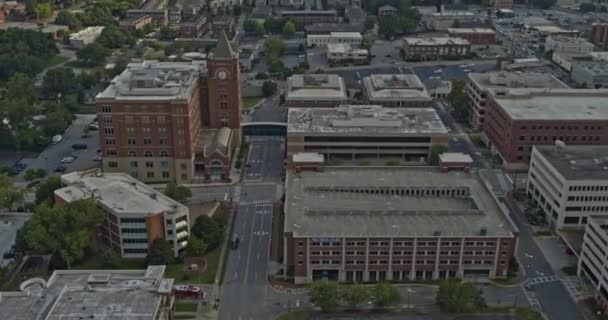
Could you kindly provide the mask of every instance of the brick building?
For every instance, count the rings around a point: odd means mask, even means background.
[[[495,0],[495,9],[499,10],[502,9],[506,9],[511,10],[513,7],[513,0]]]
[[[280,12],[281,17],[286,18],[290,18],[294,22],[296,29],[300,30],[304,30],[305,26],[318,23],[334,23],[338,22],[338,18],[336,10],[284,10]]]
[[[487,28],[448,28],[448,33],[450,37],[457,37],[462,38],[468,41],[473,45],[491,45],[496,43],[496,33],[493,29]]]
[[[126,174],[120,173],[100,173],[97,168],[89,171],[79,172],[73,172],[62,176],[61,181],[64,187],[53,191],[56,204],[68,203],[84,199],[93,199],[104,212],[104,220],[99,227],[98,239],[102,248],[110,248],[124,258],[145,258],[154,240],[159,239],[167,240],[175,257],[179,256],[187,246],[190,230],[189,209],[185,206]]]
[[[513,170],[527,170],[533,146],[553,144],[557,140],[574,145],[608,145],[608,106],[605,102],[608,97],[608,89],[494,89],[489,92],[485,121],[483,125],[483,133],[488,140],[491,147],[502,159],[506,169]]]
[[[599,47],[603,49],[608,49],[608,23],[593,23],[592,28],[590,40],[594,45]]]
[[[125,28],[130,31],[142,30],[147,26],[151,24],[152,24],[152,17],[149,15],[142,15],[138,16],[134,16],[136,17],[122,19],[119,23],[120,26]]]
[[[286,182],[284,237],[284,264],[288,274],[293,272],[295,283],[300,284],[325,279],[343,282],[408,281],[453,278],[502,278],[507,276],[508,267],[517,247],[517,230],[496,201],[492,194],[475,174],[456,172],[441,173],[436,167],[326,167],[323,172],[304,171],[297,173],[288,172]]]
[[[189,181],[228,178],[233,148],[240,138],[240,115],[241,103],[238,56],[232,49],[226,36],[223,32],[215,49],[205,62],[194,61],[190,63],[146,61],[142,63],[131,63],[123,73],[115,78],[106,89],[96,97],[97,110],[100,126],[101,147],[103,154],[103,170],[107,172],[125,172],[145,182]],[[206,157],[215,146],[223,150],[212,158]],[[217,133],[222,126],[230,129],[230,133]]]
[[[207,21],[207,17],[200,15],[191,15],[193,16],[188,16],[181,20],[179,24],[179,36],[183,38],[197,38],[204,34],[208,28]]]
[[[468,56],[470,53],[470,42],[462,38],[442,37],[427,38],[405,37],[404,39],[404,56],[405,60],[436,60],[442,58],[462,58]]]

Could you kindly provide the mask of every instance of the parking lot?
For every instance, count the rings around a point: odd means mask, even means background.
[[[440,77],[445,80],[466,79],[467,73],[474,72],[484,73],[489,71],[496,70],[496,63],[481,63],[454,65],[442,65],[438,63],[437,65],[421,66],[413,67],[412,69],[422,82],[431,77]]]
[[[1,213],[0,216],[0,267],[6,266],[10,261],[12,259],[4,259],[4,255],[11,250],[11,246],[14,244],[17,230],[29,219],[29,213]]]
[[[100,165],[100,161],[94,161],[98,156],[97,151],[99,148],[99,135],[98,131],[90,130],[87,138],[83,136],[84,129],[93,121],[96,115],[76,115],[76,118],[70,127],[64,132],[62,140],[59,143],[50,145],[39,154],[37,158],[23,158],[20,163],[27,165],[27,169],[44,169],[50,174],[56,174],[55,169],[60,166],[65,166],[67,172],[89,169]],[[61,164],[62,159],[72,155],[78,156],[72,163]],[[72,144],[87,144],[86,149],[76,151],[72,149]],[[16,177],[16,182],[23,182],[23,172]]]

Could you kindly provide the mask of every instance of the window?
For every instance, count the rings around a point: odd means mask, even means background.
[[[160,150],[160,156],[163,157],[168,157],[168,152],[166,150],[162,150],[161,152]]]
[[[114,161],[109,161],[108,164],[109,167],[112,168],[117,168],[118,166],[118,162]]]
[[[162,173],[162,177],[165,178],[169,178],[170,174],[168,171],[163,171]]]
[[[127,127],[126,130],[127,135],[130,137],[135,135],[135,129],[131,127]]]
[[[128,152],[128,156],[131,157],[137,157],[137,155],[136,151],[132,150],[129,150]]]
[[[125,116],[125,122],[128,123],[133,123],[133,116]]]
[[[183,129],[179,129],[178,131],[178,135],[184,135],[184,130]]]
[[[167,161],[161,161],[160,164],[161,168],[168,168],[169,166],[169,162]]]
[[[112,136],[114,133],[114,128],[110,127],[105,127],[104,129],[105,135]]]
[[[111,138],[107,138],[106,140],[105,138],[105,144],[108,145],[115,145],[115,140]]]
[[[168,144],[168,140],[163,138],[160,138],[159,140],[159,144],[162,145],[166,145]]]
[[[153,161],[146,161],[145,163],[145,167],[148,168],[153,168],[154,166],[154,165]]]
[[[116,150],[114,149],[107,149],[106,151],[106,155],[109,156],[116,156]]]
[[[112,123],[112,117],[110,116],[104,116],[103,119],[104,124],[107,126],[107,125],[111,125]]]
[[[105,113],[111,113],[112,111],[111,106],[107,105],[103,105],[105,106],[102,106],[102,112]]]
[[[154,172],[150,171],[148,172],[147,173],[147,178],[154,178]]]
[[[149,116],[142,116],[141,119],[142,124],[149,124],[150,121]]]
[[[152,157],[152,152],[148,150],[147,149],[144,153],[144,156],[147,157]]]
[[[165,116],[158,116],[157,119],[157,123],[160,124],[165,124],[166,120],[165,121]]]
[[[152,139],[150,138],[144,138],[143,141],[144,139],[144,144],[147,145],[151,145],[152,143]]]
[[[136,145],[136,139],[134,138],[128,138],[128,145]]]
[[[167,135],[167,129],[163,127],[164,128],[158,128],[158,130],[159,136],[164,137],[168,136]]]
[[[131,161],[130,163],[130,167],[135,168],[139,167],[138,166],[138,162],[136,161]]]

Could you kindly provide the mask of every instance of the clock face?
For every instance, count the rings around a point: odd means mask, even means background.
[[[224,71],[219,71],[218,74],[219,79],[224,80],[227,78],[227,73]]]

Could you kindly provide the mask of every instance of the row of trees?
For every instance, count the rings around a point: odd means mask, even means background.
[[[281,33],[287,36],[290,36],[294,34],[296,30],[294,22],[288,18],[274,18],[272,17],[265,20],[264,23],[260,23],[258,20],[252,19],[245,20],[243,26],[245,31],[251,33],[255,33],[259,34],[266,33],[272,33],[277,34]]]
[[[384,308],[395,305],[400,302],[400,294],[397,288],[390,284],[384,282],[378,283],[372,286],[356,285],[340,285],[336,282],[321,281],[313,283],[309,292],[309,296],[310,302],[325,312],[335,311],[339,306],[344,304],[353,309],[361,307],[365,303],[369,301],[376,307],[380,308]]]
[[[49,62],[59,51],[54,41],[50,35],[32,30],[25,30],[13,28],[6,30],[0,30],[0,83],[5,82],[16,73],[23,73],[31,77],[42,71]]]
[[[413,8],[410,0],[399,0],[398,7],[399,10],[397,14],[382,17],[379,21],[379,34],[387,38],[390,38],[396,35],[414,31],[419,23],[421,16],[417,9]]]

